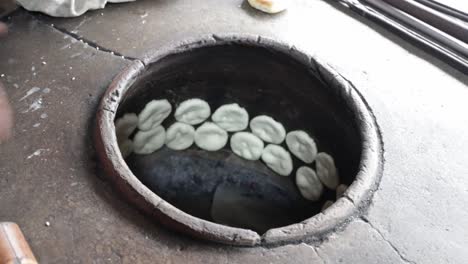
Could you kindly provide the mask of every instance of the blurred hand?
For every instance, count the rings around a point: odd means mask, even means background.
[[[0,143],[5,141],[11,136],[13,124],[13,113],[10,105],[4,87],[0,81]],[[7,26],[3,23],[0,22],[0,37],[6,35],[8,31]]]
[[[4,23],[0,22],[0,37],[6,35],[8,31],[8,29],[6,25]]]
[[[0,143],[1,143],[5,141],[11,136],[11,132],[13,125],[13,113],[6,94],[2,84],[0,82]]]

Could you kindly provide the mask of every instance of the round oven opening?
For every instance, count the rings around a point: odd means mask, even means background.
[[[363,100],[352,86],[331,68],[299,51],[282,44],[257,38],[212,37],[173,48],[158,54],[144,66],[137,62],[115,79],[102,100],[102,109],[98,114],[98,134],[98,153],[117,187],[139,207],[169,226],[203,238],[231,244],[253,245],[261,243],[275,243],[305,239],[311,236],[320,236],[362,211],[378,184],[381,154],[377,128],[370,112]],[[127,113],[140,113],[152,99],[168,99],[174,110],[161,125],[166,129],[175,122],[174,109],[182,102],[196,97],[207,102],[213,112],[222,105],[236,103],[247,110],[250,118],[267,114],[283,125],[287,132],[295,130],[304,130],[314,139],[318,152],[325,152],[333,157],[342,186],[350,186],[343,195],[341,190],[324,187],[319,200],[313,201],[304,198],[296,184],[296,170],[305,165],[317,171],[316,163],[306,164],[291,153],[294,169],[289,176],[279,176],[260,160],[252,161],[241,158],[231,150],[229,142],[219,151],[202,150],[194,144],[186,150],[173,150],[166,147],[147,155],[131,154],[124,160],[120,152],[115,135],[113,122]],[[341,200],[325,210],[324,205],[337,200]],[[289,150],[284,140],[280,145]]]

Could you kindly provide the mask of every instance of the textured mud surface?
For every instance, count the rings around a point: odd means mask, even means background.
[[[467,173],[468,117],[462,113],[468,112],[468,78],[429,55],[397,38],[386,31],[339,8],[320,1],[293,1],[293,6],[284,13],[271,17],[252,11],[241,0],[221,1],[209,0],[197,5],[190,1],[147,1],[114,5],[102,11],[92,12],[82,17],[68,20],[33,17],[21,11],[9,20],[10,35],[0,41],[0,72],[15,111],[15,137],[9,142],[0,146],[0,221],[15,221],[20,225],[40,263],[357,263],[465,263],[467,258],[467,224],[468,184]],[[357,87],[366,98],[380,124],[385,148],[385,171],[368,213],[363,219],[355,219],[344,228],[335,232],[322,241],[267,248],[240,248],[224,246],[194,240],[162,228],[126,203],[102,178],[93,153],[90,128],[98,101],[111,79],[134,58],[143,59],[152,50],[182,38],[205,34],[222,33],[227,31],[266,35],[293,42],[312,54],[318,54],[329,62]],[[89,45],[80,42],[81,37],[88,41]]]

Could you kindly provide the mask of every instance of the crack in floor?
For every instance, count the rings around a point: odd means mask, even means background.
[[[101,51],[119,57],[123,59],[134,61],[138,59],[135,58],[131,58],[133,57],[126,56],[118,52],[104,47],[97,44],[97,43],[76,34],[68,31],[53,24],[49,24],[47,25],[58,31],[76,40],[88,45],[89,46],[99,51]]]
[[[320,259],[323,264],[325,264],[326,263],[324,258],[319,254],[317,248],[313,246],[303,242],[303,243],[300,244],[310,248],[315,252],[316,256]]]
[[[394,246],[392,242],[391,242],[382,234],[380,230],[373,226],[369,220],[363,217],[361,217],[361,220],[366,223],[381,236],[382,239],[390,246],[405,263],[418,264],[414,261],[410,260],[404,256],[402,254],[396,246]]]
[[[324,264],[328,263],[325,261],[325,257],[320,253],[319,252],[318,248],[315,248],[315,251],[317,255],[322,261],[323,264]]]
[[[29,13],[26,14],[28,15],[40,23],[49,27],[63,34],[92,48],[98,51],[104,52],[114,56],[120,57],[122,59],[132,61],[141,61],[140,59],[128,56],[126,56],[121,53],[102,46],[95,42],[77,34],[69,31],[63,28],[59,27],[54,24],[50,23],[50,24],[42,20],[41,18]]]

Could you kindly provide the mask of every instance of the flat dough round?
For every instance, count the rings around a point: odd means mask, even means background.
[[[339,183],[339,178],[335,164],[333,159],[329,154],[322,152],[317,154],[316,159],[316,164],[317,174],[322,183],[328,188],[334,190],[336,189]]]
[[[228,140],[228,135],[226,131],[215,124],[211,122],[206,122],[196,129],[195,136],[195,142],[198,147],[205,150],[210,151],[216,151],[224,147]]]
[[[260,159],[264,148],[264,144],[262,140],[253,134],[248,132],[238,132],[231,136],[230,144],[232,151],[239,156],[245,159],[250,160],[256,160]]]
[[[177,108],[175,112],[175,117],[177,121],[192,125],[199,124],[203,122],[211,115],[211,111],[210,107],[206,101],[196,98],[194,99],[189,99],[181,103]]]
[[[341,198],[344,194],[348,187],[347,185],[343,184],[339,184],[336,189],[336,199],[337,199]]]
[[[285,138],[286,132],[283,125],[272,118],[265,115],[261,115],[254,118],[250,121],[250,127],[251,131],[261,139],[269,143],[280,144]]]
[[[213,122],[222,128],[229,132],[241,131],[247,128],[249,121],[249,116],[247,111],[236,103],[228,104],[220,106],[213,114],[212,117]]]
[[[278,13],[287,9],[288,5],[288,0],[248,0],[249,4],[254,8],[264,12],[272,14],[277,13]]]
[[[134,148],[133,141],[129,139],[126,139],[118,143],[120,151],[121,151],[122,156],[124,159],[128,157],[133,151]]]
[[[327,200],[322,206],[321,211],[324,211],[325,210],[333,204],[334,202],[330,200]]]
[[[155,126],[159,125],[168,117],[172,110],[172,105],[165,99],[160,100],[153,100],[146,104],[144,108],[140,113],[138,117],[139,121],[138,122],[138,128],[143,131],[147,131],[151,129]]]
[[[299,190],[302,196],[306,199],[311,201],[315,201],[319,200],[322,194],[324,189],[322,184],[314,170],[306,166],[302,166],[297,170],[296,175],[296,183]]]
[[[308,164],[312,163],[314,161],[317,154],[317,148],[315,142],[305,131],[299,130],[289,132],[286,136],[286,143],[290,151],[299,159]]]
[[[120,118],[115,121],[115,127],[117,140],[118,142],[126,140],[131,135],[138,125],[138,116],[134,113],[129,113],[125,114]]]
[[[166,139],[165,143],[168,148],[175,150],[183,150],[189,148],[194,142],[195,134],[195,130],[193,126],[180,122],[176,122],[169,127],[166,132]]]
[[[133,141],[134,145],[134,152],[138,154],[149,154],[159,149],[164,145],[165,139],[165,128],[161,126],[157,126],[147,131],[139,131],[135,136]]]
[[[290,155],[288,151],[287,151],[282,147],[277,145],[269,144],[264,149],[262,153],[261,160],[271,169],[278,174],[282,176],[286,176],[290,175],[293,169],[293,163]]]

